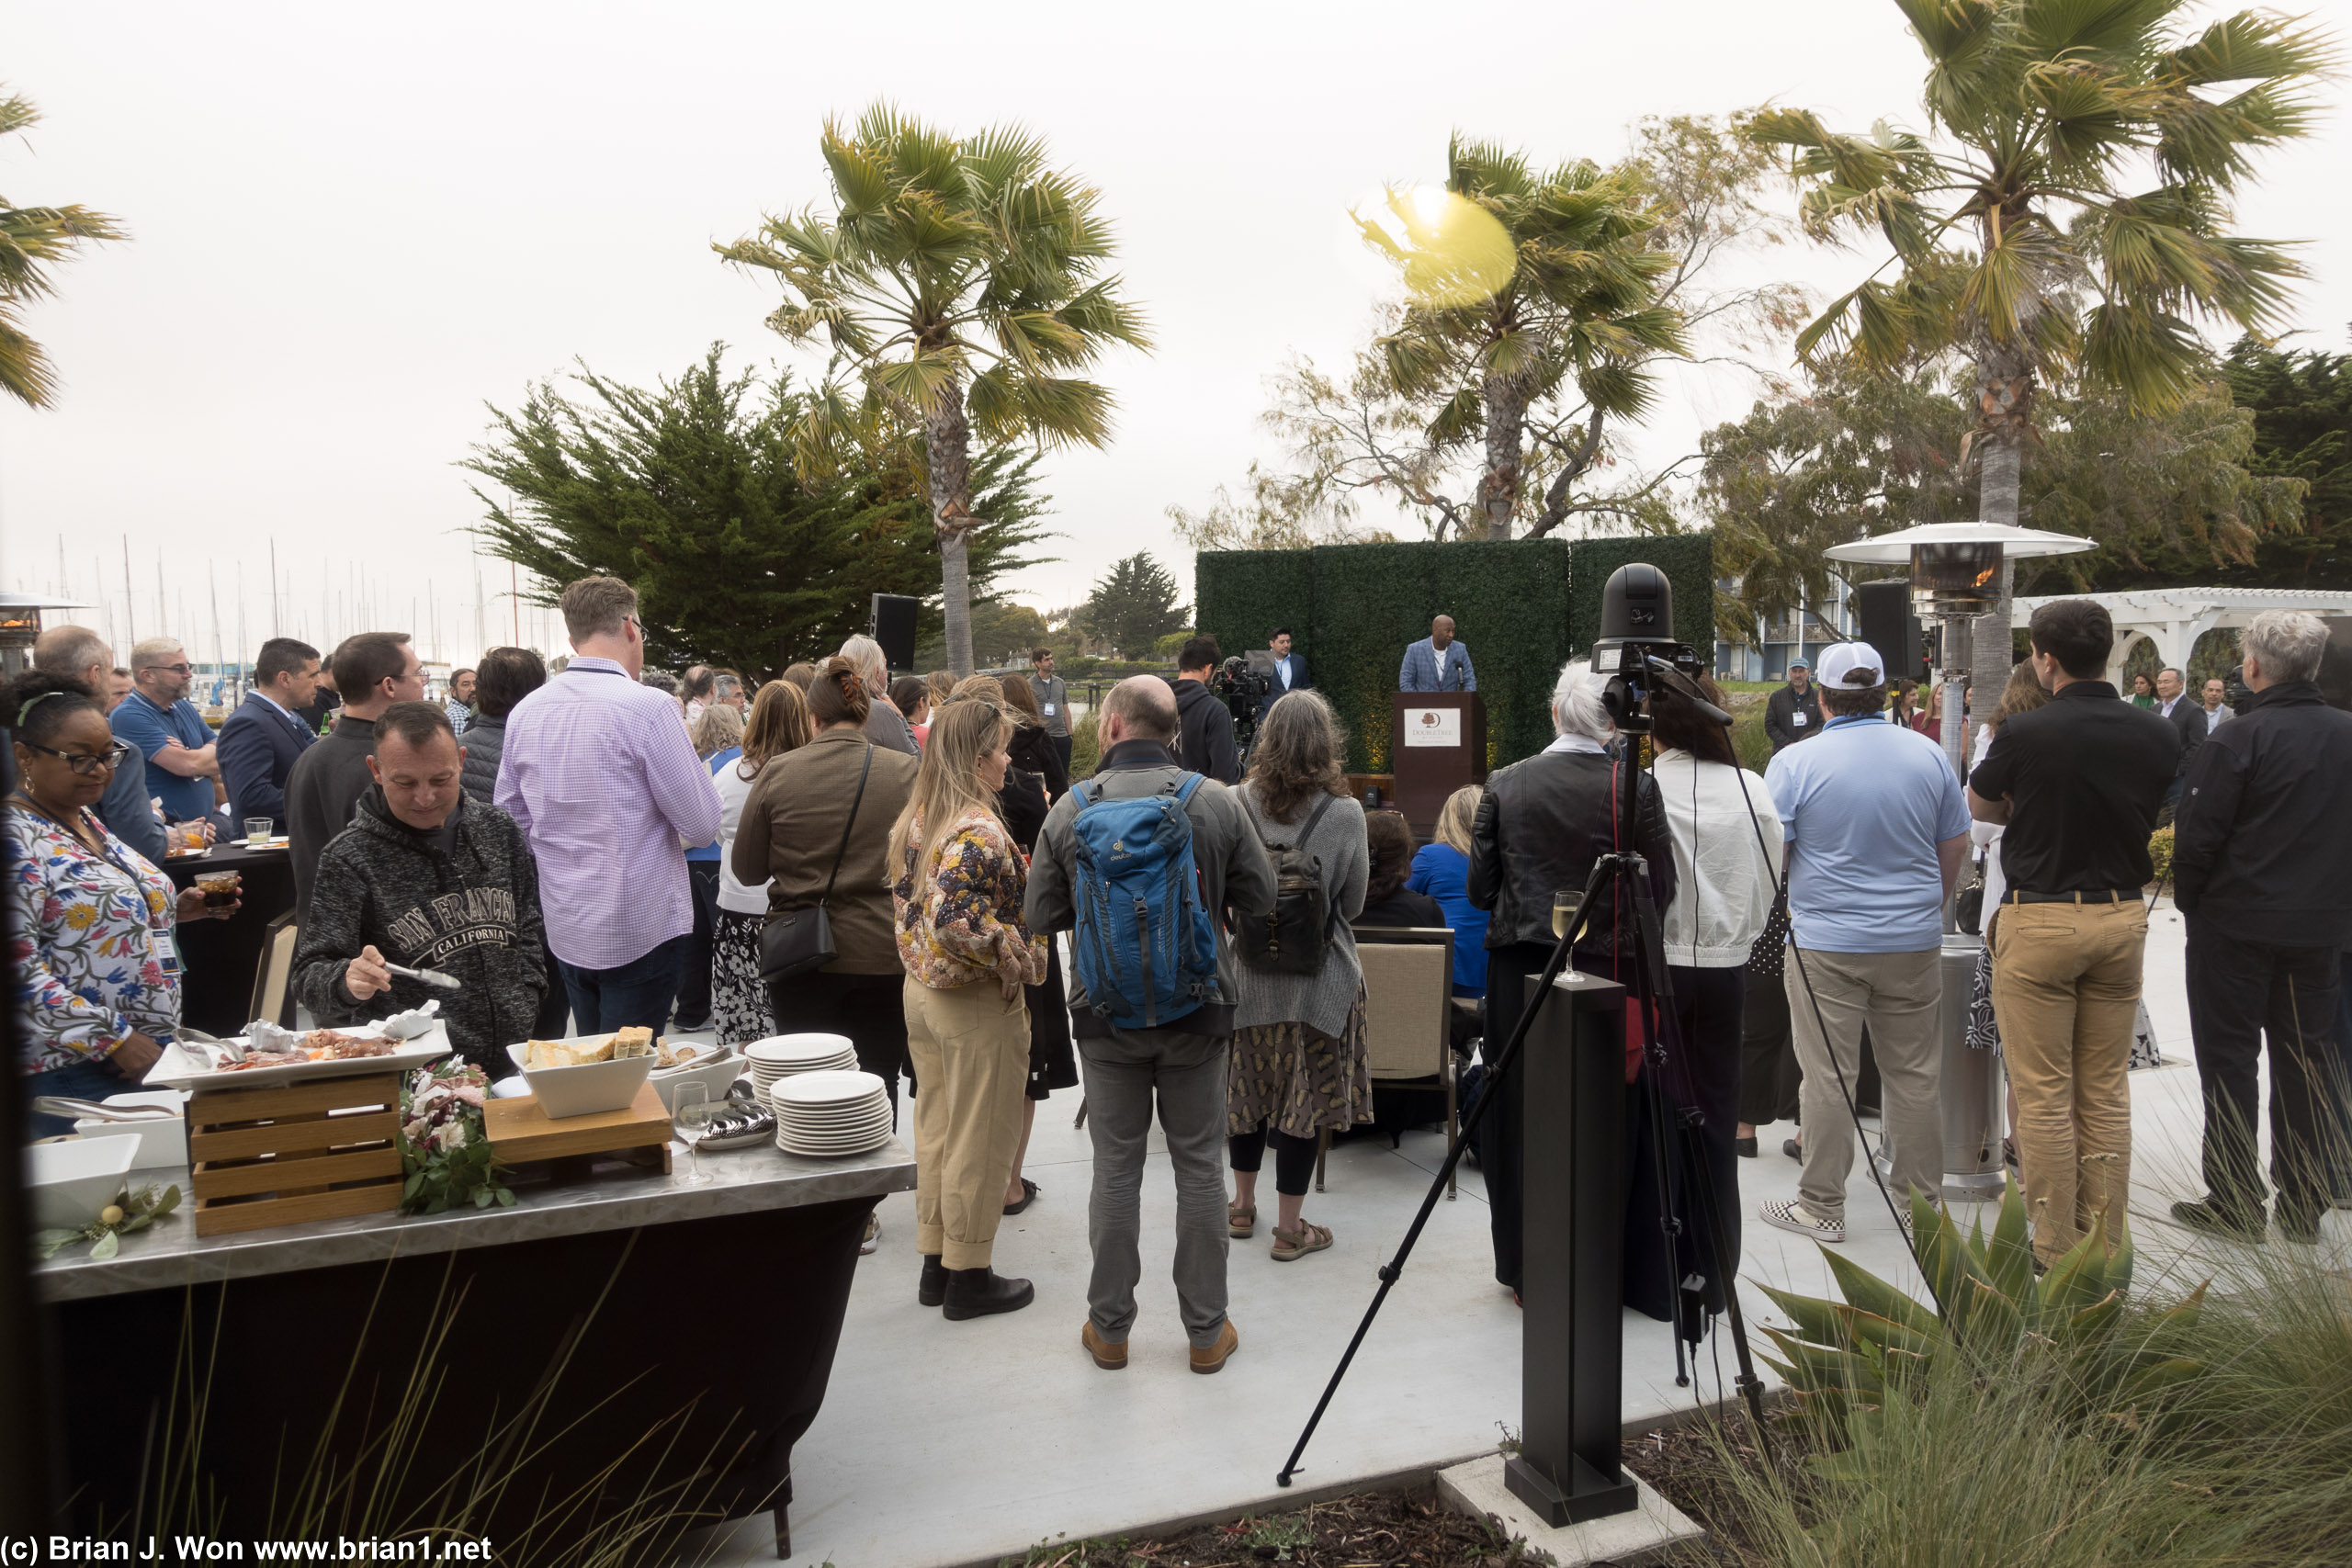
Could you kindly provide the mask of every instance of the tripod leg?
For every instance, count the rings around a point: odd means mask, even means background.
[[[1713,1173],[1702,1138],[1692,1136],[1683,1139],[1687,1180],[1695,1189],[1699,1220],[1705,1227],[1713,1258],[1713,1267],[1732,1331],[1737,1371],[1734,1385],[1747,1405],[1761,1446],[1769,1455],[1770,1446],[1761,1403],[1762,1385],[1755,1371],[1727,1232],[1713,1179]],[[1695,1132],[1703,1127],[1703,1117],[1695,1110],[1685,1113],[1686,1129]]]
[[[1379,1270],[1380,1285],[1276,1479],[1278,1486],[1290,1487],[1302,1456],[1353,1359],[1442,1194],[1446,1191],[1464,1148],[1497,1098],[1490,1088],[1479,1094],[1453,1138],[1445,1158],[1392,1259]],[[1521,1051],[1530,1029],[1552,987],[1566,964],[1576,928],[1560,936],[1538,980],[1536,1004],[1525,1007],[1500,1054],[1487,1065],[1491,1079],[1499,1079]],[[1587,887],[1587,897],[1605,880],[1603,868],[1597,863]]]

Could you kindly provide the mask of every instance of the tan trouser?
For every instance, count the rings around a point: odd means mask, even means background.
[[[1940,1193],[1943,1161],[1940,1121],[1939,949],[1903,953],[1843,953],[1805,950],[1784,964],[1784,979],[1796,1055],[1803,1076],[1800,1093],[1804,1159],[1798,1188],[1804,1208],[1820,1218],[1842,1224],[1857,1132],[1849,1099],[1859,1080],[1861,1031],[1867,1023],[1882,1081],[1882,1111],[1895,1166],[1888,1187],[1907,1218],[1911,1189],[1934,1197]],[[1826,1021],[1831,1040],[1824,1041],[1821,1023]]]
[[[917,1175],[916,1203],[918,1253],[941,1256],[944,1269],[963,1269],[989,1267],[1023,1123],[1022,1106],[1029,1063],[1030,1021],[1023,995],[1007,1000],[993,978],[954,989],[933,989],[910,976],[903,987],[909,1057],[916,1085],[913,1118]]]
[[[2036,1253],[2046,1265],[2056,1262],[2086,1235],[2094,1216],[2105,1209],[2110,1245],[2125,1229],[2132,1144],[2131,1107],[2127,1076],[2147,928],[2145,905],[2134,898],[2120,904],[2003,904],[1987,934],[1993,955],[1992,996],[2008,1076],[2017,1101],[2016,1140]]]

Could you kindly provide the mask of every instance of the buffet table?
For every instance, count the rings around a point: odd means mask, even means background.
[[[183,963],[181,1017],[187,1026],[218,1035],[234,1035],[248,1022],[267,927],[276,917],[292,909],[296,902],[289,852],[284,847],[252,850],[243,840],[223,838],[207,854],[168,858],[164,868],[176,886],[187,888],[198,874],[233,871],[242,874],[241,907],[229,919],[184,921],[175,929]]]
[[[657,1559],[684,1529],[775,1509],[779,1557],[788,1552],[791,1450],[822,1404],[866,1219],[881,1196],[914,1186],[912,1160],[896,1140],[872,1155],[808,1160],[766,1146],[702,1156],[710,1186],[625,1163],[556,1162],[521,1173],[515,1206],[425,1216],[367,1215],[198,1238],[186,1208],[96,1263],[79,1247],[37,1268],[35,1283],[52,1308],[67,1469],[78,1527],[121,1536],[145,1486],[147,1530],[185,1529],[193,1517],[153,1517],[159,1483],[191,1428],[189,1390],[203,1392],[198,1468],[219,1498],[215,1540],[383,1536],[447,1526],[492,1542],[500,1562]],[[405,1418],[407,1451],[386,1486],[379,1444]],[[354,1492],[321,1499],[305,1525],[288,1496],[304,1484]]]

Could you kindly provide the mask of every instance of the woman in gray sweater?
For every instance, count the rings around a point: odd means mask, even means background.
[[[1254,1231],[1256,1179],[1269,1141],[1276,1155],[1277,1214],[1271,1256],[1285,1262],[1331,1246],[1332,1231],[1303,1221],[1301,1213],[1321,1131],[1369,1122],[1373,1116],[1362,971],[1349,923],[1363,907],[1369,869],[1364,813],[1346,791],[1340,726],[1326,700],[1314,690],[1297,690],[1277,700],[1262,720],[1239,795],[1254,827],[1270,848],[1285,844],[1312,857],[1330,916],[1322,964],[1315,975],[1292,975],[1242,965],[1228,1080],[1228,1135],[1237,1191],[1228,1213],[1230,1235],[1246,1240]]]

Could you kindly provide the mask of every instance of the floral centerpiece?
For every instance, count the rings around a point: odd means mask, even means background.
[[[499,1179],[508,1169],[496,1157],[487,1135],[482,1108],[491,1085],[482,1069],[452,1056],[416,1070],[404,1083],[401,1096],[399,1140],[405,1179],[401,1207],[411,1213],[435,1213],[469,1203],[476,1208],[513,1205],[515,1195]]]

